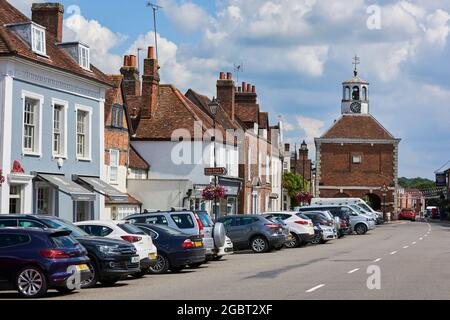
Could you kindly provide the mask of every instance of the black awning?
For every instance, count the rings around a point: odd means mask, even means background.
[[[128,195],[121,192],[104,181],[102,179],[98,178],[91,177],[75,176],[75,181],[80,181],[85,184],[86,184],[94,191],[104,196],[107,196],[111,201],[116,202],[128,202]]]
[[[49,183],[55,187],[61,192],[70,196],[75,201],[87,201],[91,202],[96,200],[96,195],[90,191],[76,183],[68,179],[64,176],[55,175],[49,174],[38,174],[37,176],[41,179]]]

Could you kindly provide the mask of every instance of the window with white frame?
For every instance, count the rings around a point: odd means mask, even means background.
[[[45,30],[36,26],[32,26],[32,50],[37,53],[39,54],[46,55],[46,47],[45,34]]]
[[[61,104],[54,104],[53,109],[53,155],[56,157],[64,157],[66,152],[66,148],[65,125],[65,106]]]
[[[120,151],[118,150],[110,150],[110,164],[109,177],[110,183],[117,183],[118,181],[118,175],[120,156]]]
[[[79,52],[80,66],[85,69],[89,70],[90,68],[90,49],[87,47],[79,45]]]
[[[80,159],[90,159],[89,141],[90,143],[89,112],[87,111],[78,109],[77,112],[77,157]]]
[[[40,149],[39,135],[40,133],[40,100],[26,97],[24,99],[23,129],[23,150],[25,154],[35,154],[39,153]]]

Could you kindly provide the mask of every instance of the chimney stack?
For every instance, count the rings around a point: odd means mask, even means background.
[[[235,118],[235,97],[236,89],[234,81],[232,79],[232,73],[227,73],[225,79],[225,73],[221,72],[219,78],[217,82],[217,98],[221,106],[224,110],[230,117],[234,122]]]
[[[157,61],[155,57],[154,47],[149,47],[147,57],[144,61],[144,68],[142,90],[142,98],[143,108],[142,117],[150,118],[154,115],[158,103],[159,89],[160,78],[159,73],[160,68]]]
[[[62,43],[63,31],[63,26],[64,6],[59,3],[32,3],[32,21],[46,28],[49,33],[55,36],[58,43]]]
[[[136,56],[130,55],[124,55],[124,61],[123,66],[120,70],[123,77],[123,84],[124,92],[126,96],[140,96],[141,92],[141,83],[139,77],[139,71],[136,66]]]

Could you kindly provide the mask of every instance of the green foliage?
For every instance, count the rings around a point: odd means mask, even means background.
[[[399,179],[399,184],[402,188],[411,189],[417,189],[421,190],[433,188],[436,188],[436,182],[428,179],[417,177],[419,178],[413,178],[411,179],[403,177]]]
[[[297,195],[303,191],[307,191],[310,190],[310,183],[307,181],[305,181],[305,190],[303,188],[303,177],[291,172],[286,172],[283,176],[283,188],[287,190],[290,198],[291,198],[291,203],[294,207],[295,206],[299,205],[297,201]]]

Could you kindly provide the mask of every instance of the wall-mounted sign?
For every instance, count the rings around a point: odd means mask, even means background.
[[[447,174],[445,173],[437,173],[436,176],[436,183],[437,187],[446,187],[447,185]]]
[[[226,168],[206,168],[205,171],[205,176],[223,176],[227,175],[227,171]]]

